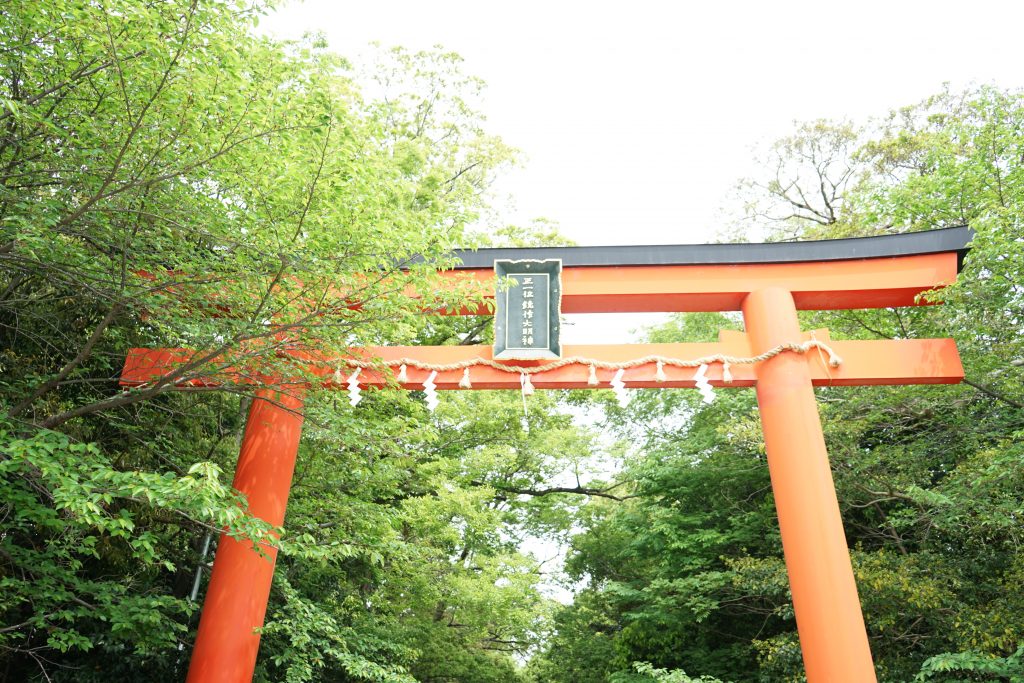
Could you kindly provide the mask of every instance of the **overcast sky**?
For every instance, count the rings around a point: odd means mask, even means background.
[[[488,82],[485,108],[492,131],[523,152],[524,166],[507,174],[496,189],[516,202],[501,218],[519,225],[539,216],[553,220],[567,236],[581,245],[695,243],[710,241],[723,226],[722,211],[737,180],[758,170],[750,161],[752,147],[790,133],[794,119],[847,118],[858,121],[919,100],[940,90],[943,84],[993,83],[1006,88],[1024,85],[1024,3],[1015,0],[962,2],[797,1],[787,2],[536,2],[375,0],[368,2],[291,1],[261,23],[261,29],[283,37],[297,37],[306,31],[322,31],[335,51],[355,59],[371,41],[418,50],[439,44],[465,57],[465,71]]]

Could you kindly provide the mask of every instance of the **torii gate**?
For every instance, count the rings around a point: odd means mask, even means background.
[[[563,263],[563,313],[742,311],[747,332],[723,334],[719,343],[565,347],[564,356],[585,358],[612,366],[640,358],[751,357],[812,339],[827,341],[843,361],[830,368],[820,354],[784,352],[754,364],[732,366],[732,377],[707,377],[713,386],[756,387],[770,472],[806,673],[809,683],[865,683],[876,678],[813,390],[813,386],[958,383],[964,376],[953,339],[829,341],[827,331],[801,332],[796,311],[916,306],[921,294],[953,283],[973,233],[963,227],[890,236],[790,243],[706,245],[492,249],[457,253],[463,264],[449,275],[492,282],[494,260],[561,258]],[[252,680],[277,552],[222,536],[218,546],[187,679],[191,683],[240,683]],[[247,497],[252,513],[274,526],[282,526],[303,422],[301,395],[259,389],[250,409],[233,486]],[[428,381],[441,390],[466,388],[462,369],[442,371],[433,376],[424,367],[491,360],[491,349],[478,346],[382,347],[365,350],[365,356],[389,362],[412,361],[399,378],[407,388],[419,389]],[[701,384],[704,370],[651,361],[618,374],[631,387],[693,387]],[[168,373],[183,356],[181,349],[132,349],[122,373],[122,386],[143,385]],[[574,363],[531,375],[533,385],[541,389],[595,388],[587,363]],[[473,389],[523,389],[523,376],[487,365],[474,365]],[[364,386],[385,386],[381,372],[368,369],[358,380]],[[602,369],[596,385],[608,387],[612,372]],[[522,367],[540,367],[545,361],[512,361]]]

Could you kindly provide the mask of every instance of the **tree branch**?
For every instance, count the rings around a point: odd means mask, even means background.
[[[962,382],[997,400],[1004,402],[1018,409],[1024,409],[1024,404],[1021,403],[990,387],[971,380],[965,377]]]
[[[497,492],[538,497],[553,494],[571,494],[592,496],[612,499],[620,502],[630,498],[639,497],[635,495],[618,496],[609,492],[623,485],[623,482],[612,486],[601,489],[583,486],[567,487],[554,487],[542,489],[503,487],[494,487]],[[479,485],[484,482],[472,482]]]
[[[96,327],[77,355],[60,370],[57,375],[41,385],[27,397],[12,408],[8,413],[10,417],[17,417],[40,397],[56,387],[90,355],[92,350],[104,332],[114,320],[123,307],[123,303],[115,303],[103,319]]]

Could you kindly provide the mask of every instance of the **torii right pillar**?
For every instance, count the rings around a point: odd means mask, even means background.
[[[807,361],[797,354],[781,354],[761,363],[756,369],[757,377],[756,391],[785,558],[808,683],[863,683],[876,681],[876,677]],[[782,343],[801,338],[795,303],[789,290],[769,288],[751,292],[743,302],[743,318],[755,355]]]

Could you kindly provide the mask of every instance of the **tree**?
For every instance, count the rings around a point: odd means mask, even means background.
[[[0,332],[2,340],[2,489],[0,653],[6,675],[20,680],[179,677],[187,655],[177,648],[195,622],[190,590],[205,561],[204,541],[227,525],[235,533],[266,540],[267,527],[244,514],[244,503],[221,480],[234,464],[248,386],[232,382],[236,372],[262,375],[267,382],[307,380],[310,370],[291,360],[297,352],[412,340],[425,330],[421,313],[461,300],[431,282],[483,202],[481,192],[511,152],[483,131],[475,113],[442,77],[456,73],[457,58],[443,54],[399,55],[399,69],[419,69],[400,99],[366,100],[342,61],[314,39],[288,44],[252,36],[250,29],[269,4],[58,0],[8,3],[0,13]],[[296,564],[277,584],[265,671],[306,680],[329,663],[298,660],[318,637],[338,675],[361,680],[405,680],[413,649],[387,637],[387,619],[357,631],[348,596],[337,605],[314,605],[316,563],[326,563],[348,577],[376,569],[410,549],[393,535],[399,515],[384,505],[359,528],[329,544],[302,526],[306,520],[352,513],[334,498],[321,509],[298,497],[298,532],[281,540]],[[143,387],[122,391],[116,383],[126,352],[132,346],[193,348],[200,353],[172,373]],[[309,423],[325,425],[347,413],[328,400],[310,402]],[[172,393],[173,386],[200,376],[220,381],[215,392]],[[378,418],[396,431],[410,405],[383,406]],[[378,493],[371,486],[355,498],[368,505]],[[389,463],[377,486],[398,475]],[[377,433],[356,421],[355,434]],[[409,107],[416,95],[432,107]]]

